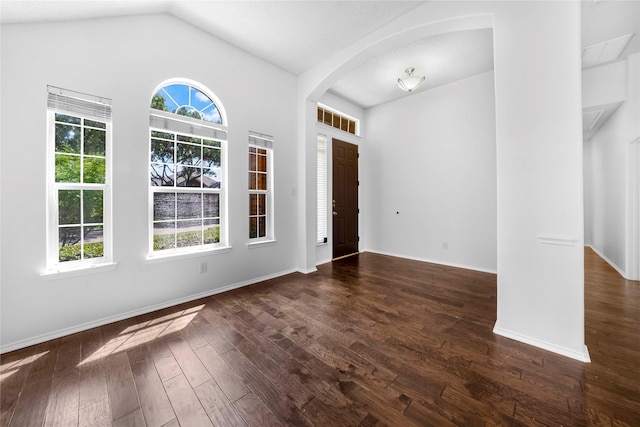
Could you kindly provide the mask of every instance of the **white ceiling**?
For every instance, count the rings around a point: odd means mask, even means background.
[[[397,88],[394,82],[405,75],[404,70],[409,67],[415,67],[414,75],[426,77],[425,83],[411,93],[416,93],[459,80],[493,69],[493,37],[491,28],[482,30],[460,31],[425,38],[372,59],[339,80],[331,87],[331,91],[365,108],[373,106],[409,95]]]
[[[421,5],[425,1],[318,1],[308,0],[286,1],[152,0],[108,1],[104,0],[0,0],[0,22],[4,24],[96,18],[124,15],[156,13],[168,13],[265,60],[295,75],[300,74],[385,24]],[[492,32],[488,30],[453,33],[425,39],[370,60],[356,70],[340,79],[330,90],[366,107],[407,95],[395,87],[395,79],[402,76],[406,67],[415,66],[416,74],[427,75],[427,82],[416,93],[488,70],[493,69]],[[584,0],[582,4],[582,32],[583,48],[631,33],[636,33],[623,50],[621,59],[640,50],[640,1]]]

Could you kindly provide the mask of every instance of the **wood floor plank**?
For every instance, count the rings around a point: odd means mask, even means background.
[[[161,380],[152,361],[148,359],[136,363],[132,365],[132,371],[135,384],[141,407],[147,426],[162,427],[176,417],[172,409]]]
[[[205,410],[196,395],[193,389],[184,375],[180,375],[165,382],[164,386],[174,411],[181,426],[191,426],[206,427],[213,426]]]
[[[169,347],[180,367],[184,375],[189,382],[192,388],[194,388],[210,380],[212,377],[188,344],[181,338],[177,338],[167,342]]]
[[[114,422],[140,409],[139,403],[132,372],[128,357],[126,353],[119,353],[110,356],[105,363],[106,374],[111,413]]]
[[[81,360],[81,341],[78,341],[78,336],[74,336],[73,340],[69,340],[70,345],[66,347],[64,352],[59,352],[56,362],[51,384],[51,388],[44,420],[44,426],[78,425],[79,411],[80,375],[80,369],[78,366]]]
[[[207,344],[206,346],[199,347],[195,352],[209,372],[216,383],[232,403],[249,393],[249,390],[238,375],[234,373],[226,363],[211,346]]]
[[[246,426],[244,421],[235,408],[213,379],[195,388],[195,392],[209,417],[215,426],[234,426],[241,427]]]
[[[112,424],[112,419],[108,400],[107,398],[103,400],[81,408],[79,412],[79,427],[110,427]]]
[[[250,393],[238,400],[233,404],[249,426],[274,427],[284,427],[285,425],[278,420],[254,394]]]

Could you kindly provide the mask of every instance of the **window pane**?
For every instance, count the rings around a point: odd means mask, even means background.
[[[267,175],[264,173],[258,173],[257,176],[258,180],[257,187],[258,190],[267,190]]]
[[[81,227],[59,227],[59,261],[61,262],[72,261],[81,259],[81,248],[79,243],[81,239]]]
[[[254,238],[258,237],[258,222],[256,217],[250,217],[249,220],[249,238]]]
[[[317,110],[317,121],[319,122],[323,122],[323,114],[324,110],[322,108],[318,107]]]
[[[207,139],[203,139],[203,143],[206,145],[210,145],[211,146],[220,148],[221,146],[221,145],[220,141],[209,140]]]
[[[219,211],[219,200],[220,194],[203,194],[203,216],[206,218],[214,218],[220,216]]]
[[[151,176],[151,186],[174,186],[174,170],[173,166],[156,164],[151,164],[150,172]]]
[[[103,190],[83,190],[83,224],[98,223],[103,223]]]
[[[104,156],[105,154],[105,147],[106,131],[94,129],[86,128],[84,130],[84,154]]]
[[[250,152],[249,157],[249,170],[251,171],[255,171],[257,167],[257,161],[255,151],[255,149],[254,148],[254,152]]]
[[[158,250],[170,249],[175,248],[175,224],[172,220],[171,222],[164,222],[154,223],[153,249],[157,251]]]
[[[348,119],[344,118],[341,118],[341,127],[340,125],[341,130],[346,131],[348,130]]]
[[[202,139],[197,137],[192,137],[178,134],[177,136],[177,140],[181,142],[186,142],[194,144],[201,145],[202,143]]]
[[[254,216],[258,214],[258,195],[256,194],[250,194],[250,202],[249,200],[250,208],[249,215]]]
[[[262,216],[258,218],[258,237],[265,237],[266,235],[266,217]]]
[[[59,122],[63,122],[67,123],[78,124],[78,126],[81,122],[80,118],[62,114],[55,113],[55,120]]]
[[[325,110],[324,113],[324,124],[331,126],[332,122],[333,114],[330,112]]]
[[[99,226],[93,227],[85,227],[84,246],[84,258],[98,258],[104,256],[104,236],[103,227]]]
[[[259,155],[257,156],[258,162],[258,168],[257,170],[261,172],[267,172],[267,160],[266,151],[264,151],[264,155]]]
[[[151,161],[154,162],[170,163],[174,163],[174,144],[172,141],[168,141],[156,139],[152,139],[151,146]]]
[[[106,162],[106,158],[100,158],[84,157],[84,165],[83,182],[88,183],[105,183]]]
[[[192,221],[178,221],[177,242],[177,247],[184,247],[197,246],[202,244],[202,220]]]
[[[58,225],[75,224],[80,224],[81,222],[80,212],[81,208],[81,190],[58,190]]]
[[[176,203],[175,201],[176,197],[175,193],[154,193],[153,217],[154,221],[159,220],[166,220],[175,219],[175,209]]]
[[[213,169],[208,169],[204,168],[203,171],[202,184],[204,188],[220,188],[220,181],[218,177],[219,172],[217,172]]]
[[[198,167],[177,167],[176,181],[176,185],[180,187],[201,187],[201,169]]]
[[[249,189],[257,189],[257,174],[252,172],[250,172],[249,175]]]
[[[266,215],[266,195],[264,194],[259,194],[258,197],[258,215]]]
[[[175,136],[175,134],[164,132],[163,132],[152,130],[151,132],[151,136],[154,138],[159,138],[171,140],[174,140]]]
[[[85,119],[84,122],[85,126],[88,126],[102,129],[106,129],[106,123],[94,121],[93,120]]]
[[[55,148],[56,152],[73,153],[80,154],[81,134],[80,127],[77,126],[55,123]]]
[[[203,225],[203,233],[204,239],[203,244],[209,244],[218,243],[220,240],[220,233],[219,220],[204,220]]]
[[[177,218],[180,219],[201,218],[202,214],[202,193],[177,193]]]
[[[206,167],[220,167],[220,149],[216,148],[203,147],[203,165]]]
[[[178,143],[177,146],[177,163],[181,164],[190,165],[199,165],[201,161],[201,146]]]
[[[356,130],[356,125],[355,121],[349,120],[349,123],[348,132],[354,134],[355,136]]]

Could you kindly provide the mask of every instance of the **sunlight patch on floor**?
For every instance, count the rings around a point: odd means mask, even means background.
[[[116,337],[112,339],[91,355],[82,361],[78,366],[99,360],[109,355],[121,352],[181,330],[190,323],[205,305],[200,305],[186,310],[177,312],[148,321],[143,322],[130,326],[125,329]]]

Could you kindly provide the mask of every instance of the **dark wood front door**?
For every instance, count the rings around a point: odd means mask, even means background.
[[[358,149],[356,145],[333,139],[332,147],[333,173],[333,198],[332,202],[333,220],[333,259],[338,258],[358,252]]]

